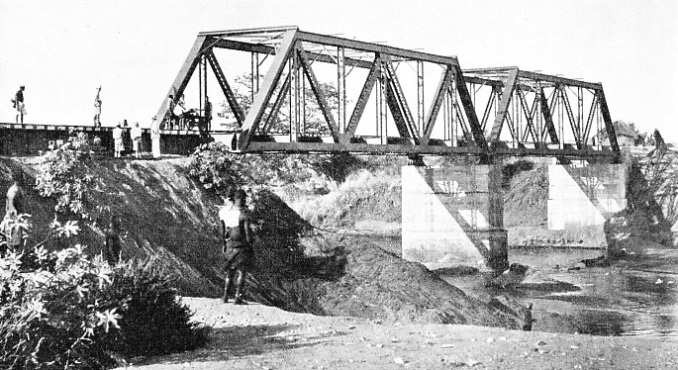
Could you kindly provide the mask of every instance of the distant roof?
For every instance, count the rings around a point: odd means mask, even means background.
[[[624,136],[632,138],[636,138],[641,135],[628,123],[621,121],[615,121],[614,124],[615,131],[618,137],[619,136]]]

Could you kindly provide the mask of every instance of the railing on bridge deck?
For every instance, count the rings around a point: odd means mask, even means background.
[[[292,26],[284,27],[207,32],[200,33],[155,117],[163,121],[169,112],[168,95],[173,94],[175,102],[183,94],[195,70],[199,70],[200,96],[207,95],[207,68],[209,64],[230,112],[240,129],[236,150],[245,153],[274,151],[289,152],[342,152],[420,154],[529,155],[569,157],[618,157],[619,149],[601,84],[592,83],[520,70],[516,67],[462,70],[456,57],[439,55],[339,37],[306,32]],[[245,100],[229,81],[216,56],[220,50],[250,54],[250,95]],[[237,65],[229,58],[225,61],[229,71]],[[573,95],[577,102],[576,114],[569,102]],[[260,70],[265,63],[268,69],[261,80]],[[603,137],[610,141],[603,146]]]
[[[0,122],[0,155],[9,156],[36,155],[67,142],[74,133],[82,132],[87,133],[90,139],[99,138],[101,147],[107,153],[112,155],[113,145],[112,127],[98,127],[78,125],[52,125],[27,123],[23,124],[5,123]],[[190,154],[201,141],[197,130],[192,131],[184,130],[161,130],[161,154]],[[150,129],[142,129],[142,151],[150,151],[151,145]],[[130,132],[128,127],[123,132],[123,144],[130,152],[132,147]]]

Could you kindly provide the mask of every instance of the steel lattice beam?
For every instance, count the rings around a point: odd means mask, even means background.
[[[462,70],[456,58],[350,39],[302,31],[295,26],[205,32],[200,33],[168,92],[179,99],[202,57],[209,63],[228,104],[241,127],[237,148],[240,152],[284,151],[291,152],[349,152],[415,154],[475,154],[487,158],[497,155],[601,156],[618,157],[619,149],[601,84],[521,70],[517,67],[498,67]],[[250,107],[242,106],[228,82],[213,49],[227,49],[251,54],[252,103]],[[330,134],[329,138],[307,138],[306,126],[307,96],[312,96]],[[319,79],[325,72],[315,70],[315,62],[336,67],[335,82],[338,94],[337,102],[330,103]],[[587,145],[595,117],[604,122],[611,150],[595,152]],[[429,107],[424,104],[424,63],[440,66],[442,72]],[[347,96],[348,77],[355,68],[366,71],[364,83],[355,96]],[[397,66],[415,62],[416,82],[414,86],[404,86]],[[280,141],[271,130],[274,124],[290,131],[288,142]],[[166,96],[155,116],[162,121],[168,110],[169,104]],[[514,147],[509,148],[502,140],[504,124],[508,126]],[[288,96],[291,114],[289,119],[278,115]],[[577,113],[575,118],[567,90],[576,91]],[[369,100],[376,102],[376,116],[365,117]],[[376,137],[357,133],[365,124],[376,130]],[[477,103],[477,92],[487,87],[491,89],[485,101]],[[268,65],[263,81],[257,76],[265,60]],[[585,107],[584,94],[593,93],[590,106]],[[573,137],[575,150],[563,144]],[[349,101],[355,102],[352,112],[347,111]],[[559,150],[548,145],[559,145]]]

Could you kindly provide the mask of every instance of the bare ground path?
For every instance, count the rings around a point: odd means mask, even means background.
[[[429,324],[423,325],[387,325],[368,320],[345,317],[324,317],[286,312],[276,308],[255,304],[240,306],[221,303],[219,299],[185,298],[185,302],[195,311],[195,319],[212,327],[211,341],[205,348],[180,354],[145,359],[126,368],[144,370],[167,369],[432,369],[474,368],[481,369],[678,369],[678,342],[632,337],[606,337],[582,335],[516,331],[474,326]]]

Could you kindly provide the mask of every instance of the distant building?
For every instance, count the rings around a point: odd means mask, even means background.
[[[641,141],[642,135],[638,132],[633,123],[627,123],[623,121],[616,121],[613,123],[617,137],[617,141],[620,147],[640,145],[645,143],[638,143]],[[598,137],[602,138],[602,144],[608,146],[610,145],[606,130],[602,129],[598,136]]]

